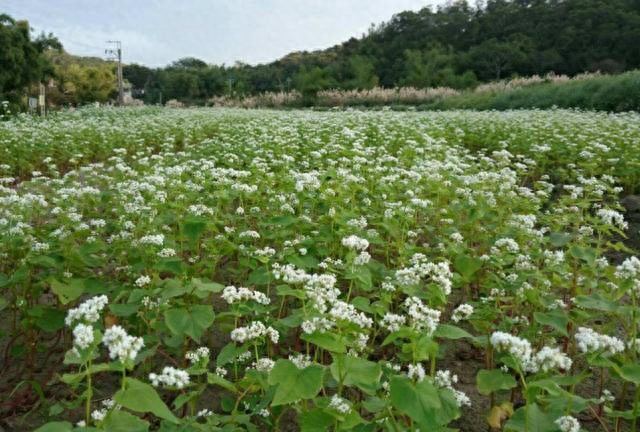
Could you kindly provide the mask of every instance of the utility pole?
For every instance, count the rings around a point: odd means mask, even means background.
[[[42,116],[46,116],[46,101],[45,86],[43,83],[39,83],[39,91],[38,104],[40,111],[40,115]]]
[[[115,47],[115,49],[111,48],[105,50],[105,54],[109,57],[109,59],[117,61],[117,69],[118,91],[118,105],[124,105],[124,88],[123,84],[122,61],[122,56],[121,41],[115,41],[111,40],[106,42],[109,44],[113,44]]]

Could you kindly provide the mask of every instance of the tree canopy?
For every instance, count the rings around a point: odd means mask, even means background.
[[[0,100],[7,100],[14,103],[18,102],[26,89],[31,85],[53,75],[53,69],[51,63],[45,54],[48,49],[61,49],[61,45],[57,39],[51,35],[41,35],[32,40],[29,24],[25,21],[17,21],[5,14],[0,14]]]
[[[307,96],[325,88],[366,89],[378,85],[389,87],[401,86],[466,88],[485,81],[552,72],[571,75],[598,70],[611,74],[640,67],[640,0],[485,0],[473,6],[467,1],[461,0],[436,8],[426,7],[416,12],[408,11],[397,14],[387,22],[372,26],[367,34],[327,49],[313,52],[294,52],[272,63],[256,65],[215,66],[193,58],[181,59],[164,68],[152,69],[137,65],[125,66],[125,75],[135,86],[145,88],[146,102],[157,102],[160,93],[164,99],[176,99],[188,102],[202,101],[212,96],[284,91],[296,89]]]
[[[437,8],[426,7],[418,11],[406,11],[395,15],[387,22],[371,26],[367,34],[324,50],[293,52],[271,63],[254,65],[239,63],[230,66],[209,64],[203,60],[191,57],[179,59],[163,68],[151,68],[136,64],[124,65],[124,76],[133,86],[135,95],[150,104],[175,99],[188,103],[203,103],[215,96],[242,96],[259,93],[296,90],[311,99],[318,91],[330,88],[350,90],[400,86],[468,88],[487,81],[552,72],[573,76],[588,71],[615,73],[640,67],[640,0],[479,0],[474,6],[465,0],[457,0]],[[113,93],[107,84],[112,79],[113,65],[80,63],[73,67],[60,63],[53,68],[50,57],[43,54],[51,48],[60,48],[59,42],[50,35],[31,39],[28,23],[16,21],[6,15],[0,16],[0,98],[16,100],[32,84],[54,74],[58,76],[58,87],[67,102],[76,103],[108,99]],[[99,80],[90,85],[86,80]]]

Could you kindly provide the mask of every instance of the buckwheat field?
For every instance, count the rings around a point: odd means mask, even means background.
[[[243,431],[511,431],[521,432],[636,431],[640,410],[640,261],[637,257],[640,202],[640,114],[611,114],[561,110],[497,112],[337,112],[143,108],[139,109],[83,109],[39,119],[23,117],[0,123],[0,286],[3,417],[13,430],[138,432]]]

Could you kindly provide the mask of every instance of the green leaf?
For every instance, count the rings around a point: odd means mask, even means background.
[[[332,333],[325,332],[323,333],[315,332],[311,334],[303,334],[301,337],[302,340],[312,343],[325,350],[336,353],[346,353],[346,347],[344,343],[338,339],[338,337]]]
[[[182,224],[183,234],[193,242],[204,232],[206,228],[206,224],[204,221],[196,220],[190,220],[186,221]]]
[[[594,264],[596,257],[596,251],[593,249],[584,247],[574,246],[569,249],[570,254],[575,258],[579,259],[589,264]]]
[[[179,395],[174,399],[173,404],[174,409],[179,410],[182,406],[195,398],[201,394],[197,391],[193,391],[188,393],[183,393]]]
[[[608,312],[614,312],[618,310],[619,306],[615,303],[605,298],[599,293],[595,293],[590,295],[579,295],[574,298],[574,303],[579,306],[586,309],[598,310]]]
[[[631,382],[640,387],[640,364],[628,364],[620,368],[616,368],[616,370],[623,379],[627,381]]]
[[[378,397],[374,396],[368,398],[362,402],[362,406],[368,411],[372,413],[376,413],[382,411],[387,405],[387,401]]]
[[[50,283],[52,291],[57,295],[60,302],[65,305],[80,297],[84,292],[84,285],[82,281],[77,279],[71,280],[68,284],[62,283],[54,279],[52,279]]]
[[[183,263],[181,259],[167,259],[169,260],[164,260],[157,263],[154,267],[157,270],[170,273],[176,275],[182,275],[185,271]]]
[[[335,418],[330,414],[319,408],[314,409],[300,414],[299,417],[301,432],[326,432],[333,423]]]
[[[35,320],[36,326],[43,330],[47,332],[56,332],[64,327],[64,320],[66,315],[64,311],[53,307],[42,307],[41,312]]]
[[[205,296],[211,293],[219,293],[223,291],[225,287],[221,284],[214,282],[205,282],[198,278],[193,278],[190,283],[195,287],[196,294],[200,294],[201,296]]]
[[[319,392],[322,386],[323,381],[324,369],[322,366],[314,364],[302,369],[297,368],[290,360],[279,359],[276,363],[274,367],[270,372],[268,381],[270,385],[277,385],[272,404],[272,406],[285,405],[303,399],[310,399],[315,397]]]
[[[207,382],[210,384],[219,386],[234,393],[238,392],[234,384],[216,374],[211,373],[207,373]]]
[[[390,382],[390,390],[391,402],[394,407],[411,418],[422,427],[437,429],[438,423],[436,419],[436,411],[441,407],[441,403],[437,388],[427,380],[415,384],[406,377],[394,376]]]
[[[305,298],[305,294],[303,290],[299,289],[295,289],[286,285],[279,285],[276,287],[276,291],[279,296],[291,296],[295,297],[299,299],[303,299]]]
[[[170,299],[168,298],[178,297],[188,292],[189,292],[189,288],[179,279],[167,279],[163,281],[163,289],[161,294],[164,299]]]
[[[112,304],[108,306],[112,314],[116,316],[123,317],[127,317],[132,315],[136,313],[140,307],[140,304],[127,303],[125,304]]]
[[[299,222],[298,218],[292,215],[286,215],[282,216],[278,216],[271,218],[268,222],[272,224],[275,224],[280,225],[286,227],[295,224]]]
[[[424,334],[416,341],[415,346],[415,361],[423,361],[431,358],[435,358],[439,351],[439,347],[438,343],[433,340],[430,336]],[[409,348],[408,343],[404,348]]]
[[[458,255],[454,262],[454,269],[462,275],[463,279],[467,282],[471,281],[473,276],[477,271],[481,269],[483,263],[480,259],[464,255]]]
[[[381,345],[381,346],[385,346],[393,342],[398,339],[403,338],[408,338],[413,335],[413,332],[409,329],[405,328],[401,328],[400,330],[390,333],[384,340]]]
[[[132,378],[126,377],[125,379],[125,390],[120,390],[114,395],[113,399],[122,406],[136,412],[150,412],[159,417],[174,423],[179,423],[179,419],[172,413],[162,400],[154,388],[150,385]]]
[[[258,267],[250,273],[247,283],[250,285],[266,285],[273,281],[273,278],[270,272],[264,267]]]
[[[216,366],[221,367],[228,363],[232,362],[239,353],[235,343],[231,342],[222,348],[218,355],[216,359]]]
[[[359,296],[352,299],[351,302],[357,309],[364,312],[373,314],[375,312],[372,308],[370,304],[370,300],[365,297]]]
[[[164,315],[167,326],[174,335],[182,337],[186,334],[198,343],[205,330],[213,324],[215,316],[211,306],[203,305],[195,305],[189,310],[185,308],[175,308],[166,310]]]
[[[58,268],[59,264],[53,257],[44,255],[40,255],[29,258],[29,263],[39,266],[47,268]]]
[[[108,416],[105,418],[103,426],[104,430],[112,432],[147,432],[149,429],[150,423],[132,414],[122,410],[115,410],[110,412]]]
[[[354,279],[359,282],[360,287],[366,291],[370,291],[373,287],[372,276],[370,270],[365,266],[358,266],[353,273]]]
[[[132,315],[137,312],[140,307],[140,304],[128,303],[122,304],[113,304],[109,305],[109,311],[116,316],[123,317],[127,317]]]
[[[554,232],[549,235],[549,240],[551,244],[555,247],[561,247],[567,244],[572,238],[573,237],[569,234],[558,232]]]
[[[632,420],[637,417],[637,413],[632,409],[631,409],[624,411],[613,410],[605,405],[604,410],[608,417],[621,418],[623,418],[627,420]]]
[[[361,424],[365,422],[363,418],[359,414],[356,410],[352,410],[344,416],[344,420],[339,424],[339,430],[349,431],[353,431],[356,426]]]
[[[504,430],[506,432],[558,432],[558,427],[554,422],[562,413],[545,413],[536,403],[532,403],[518,409],[505,425]]]
[[[34,432],[70,432],[74,429],[71,423],[64,421],[62,422],[50,422],[36,429]]]
[[[456,326],[445,324],[440,324],[434,332],[433,336],[446,339],[453,339],[453,340],[465,338],[474,338],[471,334],[464,330]]]
[[[568,337],[569,335],[567,330],[567,326],[569,322],[569,318],[567,314],[563,311],[559,310],[548,312],[535,312],[534,317],[535,321],[543,325],[549,326],[561,334]]]
[[[517,383],[514,377],[497,369],[491,370],[480,370],[477,375],[476,379],[478,392],[485,395],[487,395],[500,390],[507,390],[516,387]]]
[[[375,393],[382,375],[381,367],[379,363],[374,362],[358,357],[343,355],[334,355],[330,369],[333,377],[336,381],[341,382],[347,386],[356,386],[365,392],[371,395]]]

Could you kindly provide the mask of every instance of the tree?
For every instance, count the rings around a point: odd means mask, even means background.
[[[53,75],[53,69],[51,63],[45,55],[46,51],[51,48],[60,50],[62,46],[54,36],[42,34],[32,41],[28,21],[17,21],[3,13],[0,17],[0,99],[7,99],[14,103],[19,103],[22,96],[24,96],[29,86],[39,82]]]
[[[75,103],[80,104],[85,104],[95,102],[107,102],[115,95],[116,89],[116,77],[113,70],[113,67],[107,64],[92,66],[83,66],[75,64],[70,66],[68,73],[68,83],[73,89]]]
[[[428,51],[409,50],[405,50],[405,69],[404,76],[399,83],[400,85],[421,88],[445,86],[455,88],[466,87],[476,82],[471,73],[466,73],[460,76],[456,73],[454,64],[455,56],[451,49],[447,49],[439,45],[434,45]]]
[[[514,66],[522,62],[527,58],[521,46],[513,42],[502,42],[495,39],[490,39],[477,46],[472,47],[468,53],[470,65],[478,74],[481,79],[489,80],[493,79],[498,80],[504,77],[509,73],[515,70]]]
[[[174,62],[169,66],[170,68],[183,69],[201,69],[207,67],[207,63],[199,59],[192,57],[185,57]]]
[[[335,86],[335,82],[327,72],[327,70],[319,67],[315,67],[308,69],[303,66],[295,76],[294,79],[296,89],[302,94],[305,99],[305,102],[309,102],[313,98],[314,98],[319,91]]]
[[[63,105],[68,104],[81,105],[96,102],[107,102],[115,98],[117,89],[116,83],[115,66],[111,63],[97,57],[80,57],[71,55],[63,51],[59,52],[48,51],[46,56],[53,65],[54,73],[54,88],[48,88],[48,101],[56,105]]]
[[[145,66],[136,64],[123,65],[123,78],[131,83],[134,89],[145,89],[150,83],[153,78],[154,70]]]
[[[349,71],[352,79],[348,81],[346,87],[356,89],[370,89],[377,86],[380,81],[375,73],[375,68],[373,63],[369,58],[359,55],[355,55],[349,59]]]

